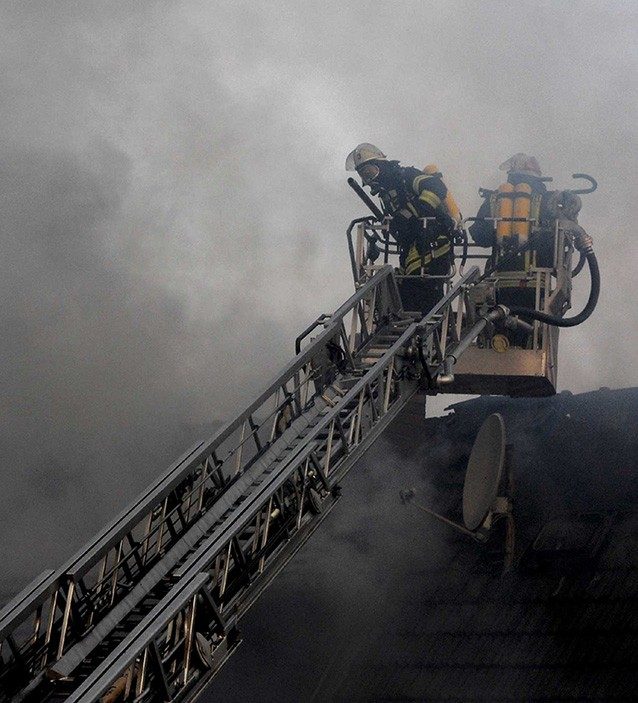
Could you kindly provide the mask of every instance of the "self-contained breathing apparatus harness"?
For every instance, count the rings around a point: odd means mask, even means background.
[[[389,218],[389,229],[400,248],[400,262],[405,274],[410,275],[414,270],[419,269],[450,251],[450,245],[446,234],[450,227],[451,218],[447,214],[442,201],[447,190],[438,174],[428,174],[413,167],[402,167],[397,160],[387,160],[382,162],[380,175],[378,180],[369,184],[373,195],[378,195],[381,201],[384,217]],[[434,216],[438,225],[429,230],[424,227],[421,218],[430,216],[430,210]]]
[[[593,250],[592,238],[575,222],[569,219],[562,219],[569,229],[571,225],[575,248],[580,252],[580,260],[572,272],[572,279],[580,272],[586,261],[589,267],[591,280],[588,300],[581,312],[571,318],[564,318],[521,306],[509,306],[511,314],[539,321],[551,325],[564,328],[577,326],[590,317],[597,304],[600,291],[600,272],[596,256]],[[502,268],[513,263],[520,254],[532,248],[542,233],[538,232],[531,234],[528,240],[514,249],[498,262],[498,266]],[[575,173],[572,178],[588,180],[590,187],[579,189],[571,189],[564,192],[576,195],[592,193],[597,189],[597,181],[591,176],[581,173]],[[482,280],[496,271],[496,261],[491,267],[487,268],[479,280]],[[488,194],[487,190],[481,189],[481,194]]]
[[[383,213],[354,178],[350,177],[347,180],[349,185],[372,213],[375,219],[382,225],[386,220],[391,217],[388,212]],[[452,231],[445,234],[450,244],[450,251],[452,256],[454,256],[454,245],[460,245],[463,247],[462,251],[461,268],[465,265],[468,255],[468,240],[466,231],[462,228],[457,228]],[[368,243],[368,251],[367,256],[371,261],[375,261],[380,254],[379,243],[385,246],[385,243],[377,233],[370,234],[366,232],[365,236]],[[439,233],[438,237],[427,243],[431,250],[436,249],[437,239],[441,236]],[[403,185],[403,195],[407,204],[407,187],[402,177],[401,182]],[[438,173],[429,174],[434,177],[441,177],[442,174]],[[399,247],[403,245],[397,240]]]

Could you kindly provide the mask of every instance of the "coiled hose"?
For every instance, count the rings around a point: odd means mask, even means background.
[[[511,306],[509,311],[513,314],[529,318],[555,326],[560,327],[573,327],[578,325],[585,321],[591,315],[595,308],[598,301],[600,290],[600,273],[598,263],[594,252],[590,250],[586,252],[586,259],[589,267],[591,278],[591,284],[589,298],[583,310],[576,316],[569,318],[563,318],[546,313],[527,308],[516,306]]]

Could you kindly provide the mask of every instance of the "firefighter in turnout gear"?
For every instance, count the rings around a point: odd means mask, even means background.
[[[497,302],[506,306],[535,307],[535,284],[533,277],[524,275],[534,268],[552,268],[554,260],[554,240],[556,220],[569,221],[570,227],[576,233],[575,242],[579,250],[582,237],[587,236],[577,223],[577,218],[581,205],[580,197],[569,191],[548,191],[544,183],[552,178],[544,178],[536,158],[519,152],[499,166],[500,170],[507,171],[507,182],[502,184],[495,191],[479,190],[484,200],[469,230],[471,237],[478,245],[493,248],[493,262],[498,281],[497,290]],[[518,346],[526,346],[529,340],[528,335],[518,332],[511,336],[511,342]]]
[[[477,214],[477,221],[473,222],[469,229],[470,234],[475,242],[481,246],[498,248],[496,256],[502,258],[507,250],[526,243],[534,231],[538,230],[544,225],[550,225],[553,218],[548,210],[549,199],[545,181],[552,179],[543,178],[538,162],[535,157],[519,153],[504,162],[499,168],[508,172],[507,181],[495,191],[480,190],[485,199]],[[552,265],[546,260],[552,253],[551,242],[537,238],[533,248],[522,253],[517,259],[512,270],[528,270],[535,262],[537,253],[543,261],[537,265]],[[507,218],[524,218],[531,221],[507,222]],[[486,218],[505,218],[498,222]]]
[[[461,216],[436,167],[432,165],[422,171],[416,168],[401,166],[397,160],[390,160],[374,145],[365,143],[357,146],[347,157],[345,170],[356,170],[365,186],[369,187],[372,194],[380,197],[384,215],[390,217],[390,231],[399,246],[399,274],[416,278],[402,278],[399,282],[404,308],[426,314],[443,295],[442,279],[416,279],[424,274],[443,276],[448,274],[452,262],[451,239]]]
[[[507,182],[500,185],[496,191],[480,190],[484,200],[477,214],[477,220],[468,228],[472,239],[481,246],[493,247],[493,260],[498,281],[497,288],[497,303],[509,306],[535,307],[535,289],[533,280],[527,280],[525,274],[535,266],[551,267],[553,260],[554,223],[547,209],[548,193],[538,162],[535,157],[518,153],[499,166],[500,170],[507,171]],[[526,347],[530,335],[517,331],[508,333],[509,341],[516,346]],[[524,218],[528,221],[512,221],[512,218]],[[524,249],[518,254],[514,253],[520,248]],[[532,247],[529,238],[534,237]]]

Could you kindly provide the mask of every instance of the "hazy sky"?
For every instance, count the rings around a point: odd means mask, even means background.
[[[499,184],[498,164],[519,150],[534,154],[558,187],[569,187],[572,172],[585,171],[599,179],[599,192],[585,198],[580,223],[593,235],[602,270],[603,288],[598,311],[584,326],[562,333],[559,379],[562,389],[636,386],[638,319],[632,280],[638,249],[634,224],[637,218],[638,6],[635,2],[406,2],[396,3],[155,1],[123,2],[5,2],[0,7],[0,89],[1,307],[0,564],[9,565],[1,583],[31,575],[45,560],[52,566],[170,461],[188,423],[206,423],[227,417],[288,360],[296,334],[320,313],[332,311],[352,290],[344,233],[348,221],[364,212],[345,183],[344,159],[357,142],[371,141],[408,166],[437,162],[466,215],[479,208],[478,187]],[[576,308],[587,295],[585,273],[577,281]]]

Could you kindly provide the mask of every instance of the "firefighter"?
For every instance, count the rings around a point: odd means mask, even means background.
[[[524,274],[534,266],[553,266],[553,228],[547,206],[548,193],[537,158],[519,152],[500,165],[499,169],[507,172],[507,180],[494,191],[481,190],[484,200],[477,214],[477,220],[468,228],[472,239],[481,246],[493,248],[493,261],[498,279],[497,292],[497,302],[509,306],[535,307],[535,293],[534,282],[525,280]],[[522,347],[527,346],[529,339],[527,334],[519,331],[508,334],[511,344]],[[526,217],[530,222],[511,221],[516,217]],[[527,247],[520,254],[514,254],[520,247]],[[529,241],[529,236],[534,236],[533,248]],[[502,218],[499,222],[483,218]]]
[[[551,268],[554,264],[554,243],[555,223],[558,218],[571,229],[575,236],[576,248],[581,249],[590,239],[577,223],[577,218],[581,205],[580,197],[569,191],[548,191],[544,183],[552,178],[544,178],[536,158],[519,152],[499,166],[500,170],[507,171],[507,181],[494,191],[480,190],[485,199],[477,214],[477,219],[469,228],[470,235],[478,245],[493,248],[494,264],[498,281],[497,302],[509,306],[535,307],[535,283],[523,276],[533,267]],[[510,341],[518,346],[526,346],[529,340],[525,333],[517,332]]]
[[[507,183],[502,185],[495,191],[480,190],[485,198],[477,214],[477,221],[473,222],[469,229],[470,235],[479,246],[492,247],[497,243],[497,234],[500,239],[507,237],[522,239],[519,235],[526,233],[526,223],[503,222],[498,224],[482,218],[513,217],[517,198],[521,198],[521,206],[526,199],[529,203],[528,208],[518,207],[531,219],[536,220],[537,224],[550,219],[547,209],[547,188],[537,158],[519,152],[500,165],[499,169],[507,172]]]
[[[374,145],[365,143],[357,146],[347,157],[345,170],[356,170],[364,185],[370,188],[372,194],[380,197],[384,214],[390,217],[390,232],[399,245],[399,273],[416,279],[403,279],[399,282],[404,308],[426,314],[443,295],[443,279],[418,279],[423,273],[433,275],[448,275],[452,259],[451,242],[456,223],[450,211],[460,219],[460,213],[435,166],[422,171],[413,167],[403,167],[395,160],[390,160]],[[424,218],[435,218],[424,225]]]

